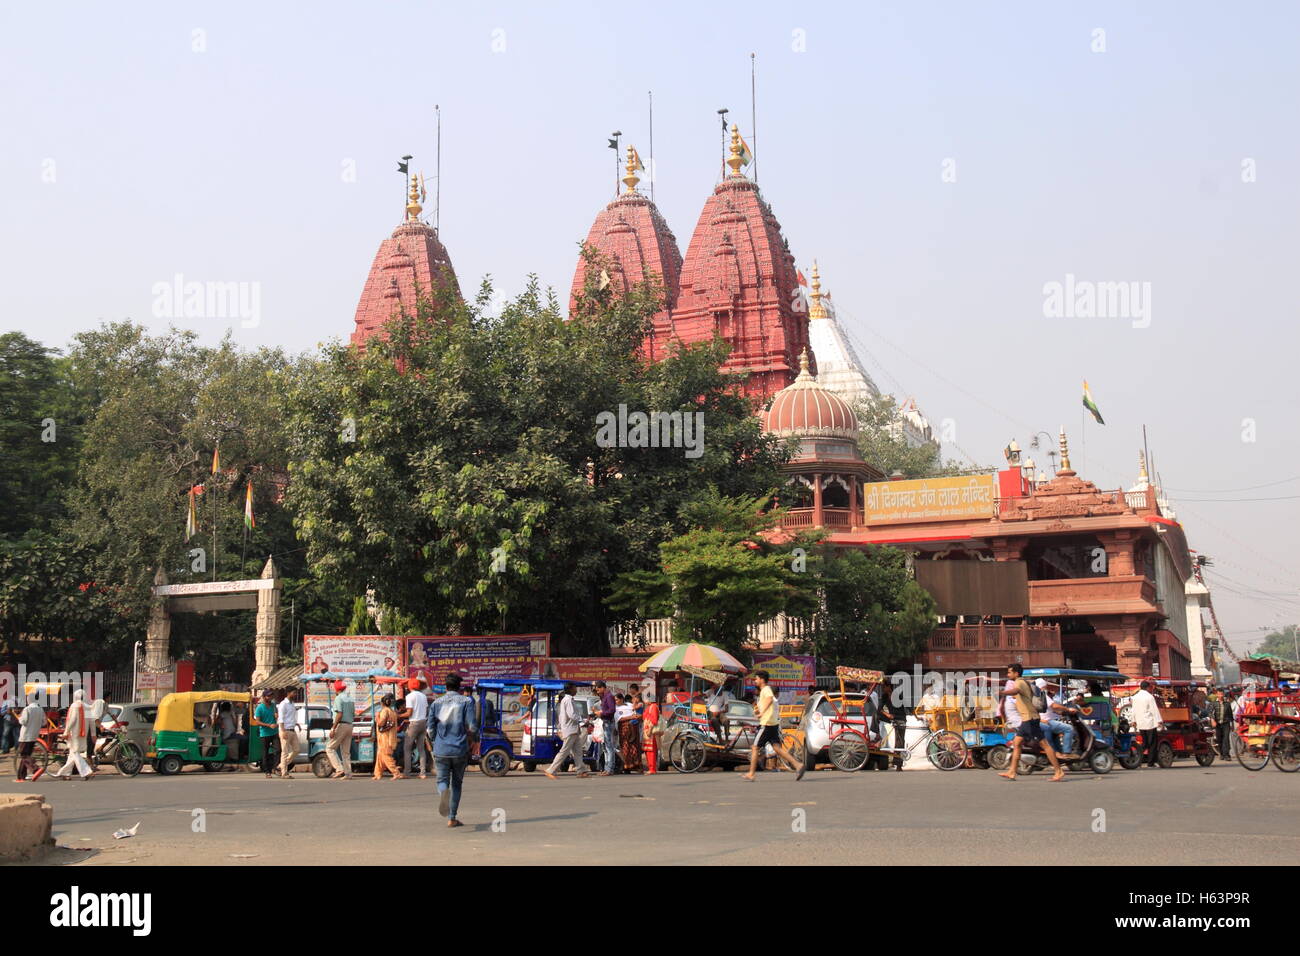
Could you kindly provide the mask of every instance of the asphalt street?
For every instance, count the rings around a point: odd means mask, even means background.
[[[738,772],[548,779],[539,773],[493,778],[467,773],[459,829],[448,829],[437,813],[434,780],[321,780],[301,771],[288,781],[247,772],[212,774],[190,770],[177,777],[99,775],[95,779],[15,784],[9,775],[0,792],[41,792],[53,806],[56,849],[43,862],[92,866],[127,864],[307,865],[350,860],[406,864],[438,862],[451,854],[470,864],[582,863],[594,857],[646,864],[712,863],[1059,864],[1292,864],[1300,855],[1300,775],[1219,764],[1206,769],[1182,761],[1172,769],[1073,774],[1057,785],[1040,772],[1011,783],[986,770],[843,773],[822,768],[797,783],[792,774],[767,772],[748,784]],[[115,841],[113,832],[138,824],[137,836]]]

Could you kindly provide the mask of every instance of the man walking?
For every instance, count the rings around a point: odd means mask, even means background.
[[[1014,781],[1017,775],[1022,748],[1026,742],[1041,741],[1041,746],[1054,770],[1051,782],[1058,782],[1064,779],[1064,771],[1050,742],[1044,736],[1038,711],[1033,701],[1034,693],[1028,682],[1023,679],[1023,669],[1017,662],[1007,667],[1009,683],[1014,681],[1014,689],[1001,691],[1002,697],[1013,697],[1021,719],[1014,738],[1010,765],[1007,771],[1000,773],[1001,777]]]
[[[327,757],[334,769],[331,779],[352,779],[351,746],[355,716],[355,705],[343,680],[337,680],[333,686],[336,695],[332,703],[333,723],[326,749]]]
[[[450,673],[445,680],[446,693],[437,699],[429,711],[434,741],[434,758],[440,815],[448,818],[447,827],[452,828],[463,826],[457,817],[462,791],[462,784],[471,749],[477,734],[473,701],[469,696],[460,693],[462,680],[460,674]]]
[[[263,751],[261,762],[261,766],[266,778],[271,779],[276,762],[277,722],[277,710],[272,704],[272,692],[266,689],[254,711],[251,721],[251,725],[258,728],[258,734]]]
[[[601,775],[610,775],[615,771],[618,745],[618,732],[615,722],[616,703],[613,695],[608,689],[604,680],[598,680],[593,683],[593,692],[600,698],[600,718],[602,722],[604,764],[601,770]],[[580,765],[576,769],[582,770],[584,766]]]
[[[286,689],[282,693],[277,709],[279,729],[280,757],[280,776],[286,779],[291,776],[294,760],[298,752],[297,723],[297,712],[292,690]]]
[[[1221,688],[1216,688],[1211,703],[1210,712],[1212,725],[1216,735],[1219,755],[1223,760],[1231,757],[1231,736],[1233,729],[1233,723],[1231,702],[1226,692]]]
[[[563,743],[553,762],[544,772],[547,777],[552,780],[558,779],[556,774],[562,770],[567,759],[573,761],[575,774],[580,777],[588,777],[581,746],[581,728],[574,703],[575,685],[569,682],[564,685],[558,709],[558,732],[562,739]],[[611,720],[605,727],[607,754],[610,740],[616,733]],[[611,771],[607,769],[602,775],[609,775]],[[607,763],[607,768],[612,767],[612,763]]]
[[[1156,741],[1161,724],[1161,718],[1158,705],[1151,691],[1152,685],[1150,681],[1144,680],[1140,682],[1139,689],[1131,698],[1131,718],[1142,739],[1143,751],[1147,767],[1156,767],[1158,750]]]
[[[45,723],[44,711],[33,694],[18,718],[18,755],[16,759],[16,782],[26,782],[29,769],[34,771],[31,781],[35,782],[45,772],[43,767],[38,766],[32,755],[35,747]],[[17,712],[16,701],[11,710]]]
[[[879,715],[892,725],[894,733],[893,755],[891,763],[894,769],[899,771],[903,770],[907,719],[907,707],[900,701],[906,691],[906,686],[896,686],[892,696],[900,699],[896,701],[882,692],[882,700],[878,710]],[[884,732],[882,727],[882,741]]]
[[[796,774],[795,780],[801,780],[806,769],[783,746],[779,731],[779,710],[774,693],[769,684],[770,677],[768,671],[760,669],[754,672],[754,680],[759,692],[756,707],[760,728],[760,732],[751,750],[749,774],[744,775],[744,779],[753,782],[760,756],[765,753],[766,746],[770,744],[780,761],[788,765]]]
[[[412,752],[414,747],[419,763],[419,779],[427,779],[428,753],[426,749],[429,702],[423,688],[423,680],[417,677],[411,679],[408,684],[409,691],[405,698],[403,709],[398,716],[408,720],[403,751],[403,773],[408,776],[412,773]]]
[[[85,695],[84,690],[79,689],[74,692],[74,699],[66,714],[65,726],[62,736],[67,741],[68,751],[68,758],[55,776],[61,779],[69,779],[75,768],[83,779],[89,779],[94,772],[86,758],[90,719],[84,699]]]

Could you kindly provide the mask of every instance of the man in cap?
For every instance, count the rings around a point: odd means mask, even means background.
[[[333,723],[326,749],[327,757],[335,770],[330,779],[352,779],[351,746],[355,716],[355,705],[344,681],[338,679],[333,685],[335,696],[332,702]]]
[[[404,700],[404,705],[398,716],[409,721],[406,728],[403,755],[403,773],[409,776],[412,772],[412,752],[414,748],[419,762],[419,779],[426,779],[428,767],[427,726],[429,702],[423,688],[422,678],[416,677],[408,681],[408,692]]]

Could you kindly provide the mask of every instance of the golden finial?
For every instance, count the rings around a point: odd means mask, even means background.
[[[422,210],[420,202],[420,194],[421,192],[419,176],[412,176],[410,183],[408,202],[406,206],[406,220],[409,222],[416,222]]]
[[[809,354],[806,345],[801,351],[799,359],[800,369],[798,380],[811,379],[811,375],[809,365]]]
[[[643,168],[638,153],[630,143],[627,148],[627,156],[625,169],[626,173],[622,180],[626,187],[625,194],[635,193],[639,178],[636,174],[638,168]]]
[[[827,311],[823,305],[819,272],[817,262],[814,261],[812,271],[809,315],[809,319],[819,319],[827,317]]]
[[[1149,483],[1149,476],[1147,468],[1147,464],[1145,450],[1139,450],[1139,482],[1144,483]]]
[[[730,154],[725,163],[731,168],[733,176],[742,176],[741,169],[744,164],[742,153],[742,144],[737,125],[732,123],[730,130],[731,134],[730,147]]]
[[[1056,474],[1074,474],[1070,461],[1068,444],[1064,427],[1062,424],[1059,431],[1059,443],[1061,463]]]

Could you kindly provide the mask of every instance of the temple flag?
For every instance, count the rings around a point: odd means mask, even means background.
[[[1084,379],[1082,402],[1084,406],[1092,415],[1098,424],[1105,424],[1104,420],[1097,406],[1092,397],[1087,381]]]
[[[246,499],[244,517],[244,521],[246,528],[252,530],[255,526],[255,522],[253,508],[251,478],[246,486]]]
[[[195,506],[195,493],[192,487],[188,496],[188,506],[185,535],[186,543],[198,532],[197,520]]]

